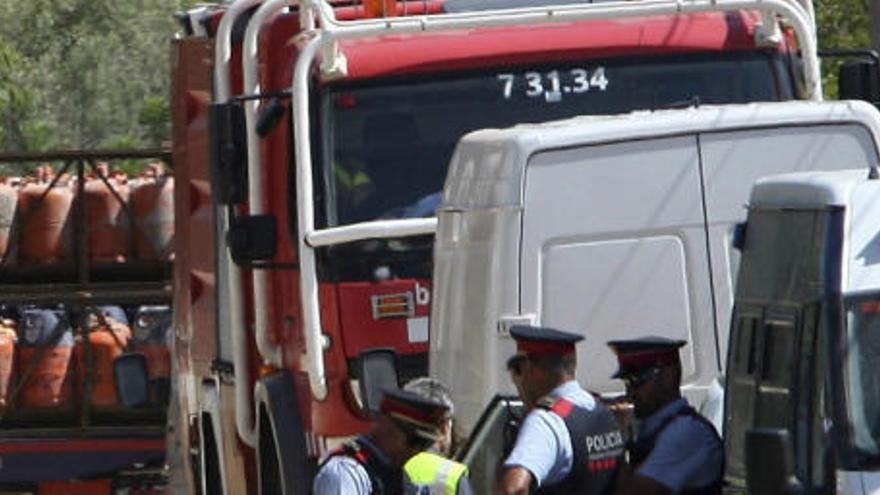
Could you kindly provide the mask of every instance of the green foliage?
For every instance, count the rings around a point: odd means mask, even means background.
[[[170,140],[169,77],[170,40],[178,28],[172,14],[196,4],[197,0],[0,0],[0,150],[42,150],[55,148],[154,147]],[[869,0],[819,0],[816,5],[820,49],[870,47]],[[823,67],[826,92],[831,97],[836,93],[836,65],[826,61]]]
[[[0,120],[3,124],[3,129],[0,135],[0,145],[5,149],[19,150],[26,147],[28,139],[28,116],[35,109],[36,95],[25,83],[31,71],[28,61],[20,52],[0,38]]]
[[[121,150],[134,149],[139,147],[139,141],[136,137],[129,135],[117,135],[109,139],[103,147],[107,149],[117,149]],[[134,159],[128,159],[124,160],[116,160],[112,162],[112,167],[122,171],[131,176],[136,176],[143,170],[143,166],[148,162],[142,160]]]
[[[0,148],[7,150],[41,150],[54,148],[155,147],[170,139],[169,81],[171,40],[178,28],[173,13],[197,3],[189,0],[0,0],[0,119],[3,123]]]
[[[158,96],[147,96],[143,100],[138,121],[144,127],[146,136],[148,138],[150,145],[157,147],[161,145],[163,140],[167,140],[171,133],[171,129],[169,117],[170,113],[170,105],[168,97]]]
[[[48,123],[44,121],[34,120],[26,120],[23,125],[24,144],[23,148],[29,150],[44,150],[49,149],[52,142],[52,131]]]
[[[870,0],[820,0],[815,5],[817,21],[817,33],[820,50],[855,48],[871,48],[871,38]],[[837,70],[842,60],[823,60],[822,66],[824,91],[827,98],[834,99],[837,95]]]
[[[869,12],[870,4],[869,0],[837,0],[829,1],[818,1],[815,6],[817,18],[819,43],[820,49],[870,47],[871,43],[870,30],[871,26]]]

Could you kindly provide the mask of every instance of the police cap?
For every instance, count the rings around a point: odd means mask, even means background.
[[[608,341],[607,345],[616,353],[618,361],[618,369],[611,378],[619,378],[637,373],[649,367],[661,366],[679,363],[679,349],[687,343],[686,341],[656,336],[648,336],[634,339]]]
[[[432,398],[428,398],[406,390],[388,388],[383,390],[383,398],[380,404],[380,412],[390,417],[403,430],[429,440],[435,441],[441,438],[443,425],[449,416],[449,407],[445,404]]]
[[[454,404],[451,398],[451,393],[447,386],[437,379],[432,377],[417,377],[407,382],[401,389],[405,391],[411,392],[422,397],[434,400],[447,406],[447,418],[451,418],[454,414]]]
[[[510,329],[511,336],[516,340],[518,353],[533,355],[566,355],[575,353],[575,344],[584,339],[582,335],[550,328],[530,326],[515,326]]]

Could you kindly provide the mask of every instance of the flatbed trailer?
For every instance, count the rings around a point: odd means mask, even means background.
[[[0,167],[23,170],[30,164],[52,163],[57,169],[45,191],[28,210],[16,212],[16,224],[9,237],[10,251],[0,265],[0,307],[18,312],[20,308],[64,308],[56,311],[67,316],[70,331],[83,354],[84,370],[77,366],[78,360],[71,358],[73,380],[79,380],[73,391],[75,406],[63,409],[18,407],[19,400],[29,381],[61,339],[57,325],[49,340],[37,346],[28,367],[19,363],[19,349],[14,355],[15,369],[0,416],[0,489],[5,493],[71,494],[86,493],[92,494],[159,493],[168,483],[168,473],[165,467],[167,396],[136,406],[117,405],[98,407],[92,401],[99,378],[97,350],[89,336],[95,330],[85,326],[75,329],[71,315],[88,316],[103,314],[101,308],[108,305],[127,308],[129,313],[140,307],[166,307],[171,315],[173,259],[135,260],[98,261],[90,259],[89,244],[90,220],[86,208],[85,191],[87,180],[101,180],[120,206],[132,231],[129,248],[133,251],[136,223],[131,205],[115,188],[100,164],[105,162],[112,166],[122,160],[156,160],[170,164],[171,153],[163,149],[143,150],[78,150],[43,152],[0,153]],[[22,262],[15,252],[29,214],[38,209],[63,178],[70,180],[68,187],[73,196],[69,215],[71,247],[69,257],[42,264]],[[123,349],[126,354],[138,353],[129,339]],[[25,333],[19,328],[19,340]]]

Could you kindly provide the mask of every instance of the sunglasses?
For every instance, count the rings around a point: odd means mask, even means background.
[[[637,373],[631,374],[621,377],[627,388],[632,389],[639,388],[661,372],[661,368],[657,367],[649,367]]]

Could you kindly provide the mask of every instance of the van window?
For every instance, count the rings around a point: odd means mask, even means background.
[[[843,364],[846,392],[847,415],[852,429],[853,448],[861,458],[880,458],[880,375],[880,311],[880,293],[845,299],[848,352],[844,355]]]

